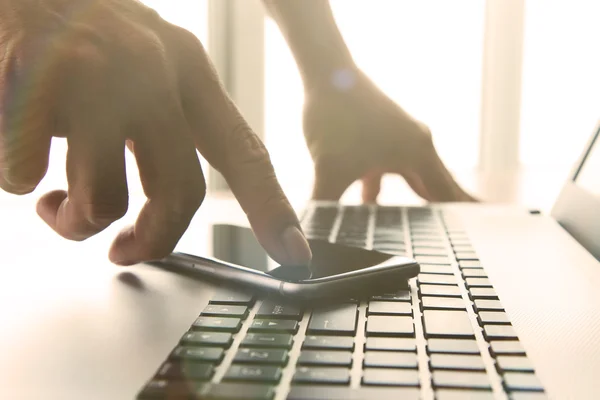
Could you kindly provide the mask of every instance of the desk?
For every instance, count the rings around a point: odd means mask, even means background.
[[[35,201],[39,194],[18,198],[1,193],[0,198],[0,243],[2,247],[2,260],[0,264],[0,355],[0,398],[23,399],[57,398],[53,395],[40,397],[40,393],[56,394],[57,388],[69,387],[72,382],[90,382],[103,392],[85,395],[86,399],[119,399],[117,392],[111,393],[109,387],[126,388],[133,393],[157,368],[156,355],[167,355],[178,338],[161,328],[166,326],[175,327],[183,333],[196,315],[188,310],[182,310],[178,305],[195,301],[202,284],[144,265],[124,269],[108,264],[107,254],[110,243],[120,228],[133,221],[144,200],[138,193],[133,196],[129,212],[124,219],[97,236],[83,243],[68,242],[55,235],[35,214]],[[555,177],[537,178],[535,174],[519,176],[518,180],[507,176],[493,186],[489,178],[465,175],[459,179],[469,188],[482,187],[481,191],[473,190],[482,197],[497,201],[506,200],[511,196],[526,205],[534,205],[538,199],[545,210],[553,200],[562,180]],[[244,215],[231,197],[226,195],[213,195],[208,199],[179,245],[179,249],[209,255],[207,221],[235,222],[244,221]],[[412,203],[419,202],[394,178],[386,178],[381,202],[406,201]],[[301,207],[308,197],[309,186],[293,185],[293,190],[288,190],[294,206]],[[143,347],[124,340],[122,333],[145,335],[155,346]],[[82,394],[74,387],[70,393],[60,392],[60,399],[82,399]],[[352,203],[359,198],[359,187],[354,186],[344,199]],[[57,350],[69,359],[70,363],[56,363]],[[120,365],[119,371],[101,370],[98,365]],[[149,306],[156,312],[152,317],[138,311]],[[114,348],[127,349],[115,355]]]

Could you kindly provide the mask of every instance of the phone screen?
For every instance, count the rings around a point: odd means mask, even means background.
[[[378,265],[394,257],[394,255],[359,248],[343,246],[325,241],[308,240],[313,254],[313,259],[309,268],[296,266],[282,266],[270,258],[255,237],[252,231],[248,228],[231,225],[213,225],[212,229],[213,237],[213,256],[218,259],[268,274],[285,281],[309,281],[313,279],[322,278],[354,271]]]

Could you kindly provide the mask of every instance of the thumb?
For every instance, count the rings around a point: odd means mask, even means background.
[[[362,178],[362,185],[363,183],[362,192],[362,197],[363,203],[377,203],[377,198],[380,192],[381,186],[382,173],[378,172],[371,172]]]

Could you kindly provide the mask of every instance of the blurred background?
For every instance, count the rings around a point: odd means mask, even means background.
[[[462,184],[484,199],[492,201],[510,201],[538,207],[550,206],[600,116],[600,53],[596,51],[599,37],[600,2],[583,0],[330,0],[337,22],[357,62],[384,91],[410,113],[430,126],[440,155]],[[266,16],[259,0],[141,0],[156,9],[164,18],[193,32],[207,47],[227,88],[252,126],[265,140],[284,190],[300,204],[309,198],[312,180],[312,163],[303,139],[301,121],[303,97],[302,84],[292,56],[275,23]],[[50,173],[38,191],[64,186],[64,142],[57,141],[54,145]],[[381,202],[417,201],[399,177],[388,177],[384,184]],[[128,162],[132,193],[141,193],[133,162]],[[217,173],[208,173],[211,191],[226,188]],[[359,188],[352,187],[345,198],[351,202],[358,199]]]

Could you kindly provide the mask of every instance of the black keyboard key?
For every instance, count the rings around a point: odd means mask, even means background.
[[[406,288],[393,293],[385,293],[380,295],[372,296],[370,300],[377,301],[388,301],[411,302],[411,294],[410,289]]]
[[[234,333],[239,331],[241,327],[241,320],[238,318],[205,317],[204,317],[198,317],[192,326],[193,329],[207,331],[230,332]]]
[[[514,340],[518,339],[518,337],[512,326],[508,325],[486,325],[482,328],[484,328],[484,335],[488,341],[497,340]]]
[[[340,350],[345,350],[352,351],[354,348],[354,337],[326,336],[321,336],[309,335],[311,336],[306,336],[303,344],[302,349],[317,349]]]
[[[230,305],[225,305],[209,304],[201,313],[202,316],[223,317],[236,317],[244,319],[248,313],[248,309],[246,306]]]
[[[256,315],[256,318],[279,319],[298,320],[298,321],[302,319],[303,313],[299,308],[289,305],[280,304],[269,301],[264,301],[261,305]]]
[[[184,360],[194,362],[219,363],[223,359],[224,351],[222,348],[212,347],[201,347],[179,346],[172,352],[171,358],[179,360]]]
[[[211,379],[214,372],[214,368],[211,364],[175,362],[167,361],[160,368],[157,375],[159,379],[179,379],[199,381],[207,381]]]
[[[387,351],[399,351],[416,352],[416,340],[413,338],[397,338],[375,337],[370,337],[366,339],[365,348],[366,351],[372,350]]]
[[[500,356],[496,358],[497,368],[500,373],[509,372],[534,372],[533,366],[528,358],[520,356]]]
[[[318,351],[302,350],[298,359],[298,365],[332,366],[349,367],[352,365],[352,353],[344,351]]]
[[[474,334],[470,319],[466,311],[450,310],[443,311],[435,310],[425,310],[423,313],[423,320],[425,333],[427,338],[443,337],[458,338],[473,338]]]
[[[467,288],[484,287],[493,287],[493,286],[488,278],[466,278],[465,281]]]
[[[420,265],[420,273],[433,274],[450,275],[454,275],[454,271],[452,267],[451,266],[443,265],[421,264]]]
[[[485,366],[480,355],[467,355],[445,354],[430,354],[430,364],[432,369],[437,370],[457,370],[480,371],[485,371]]]
[[[456,254],[456,259],[460,261],[471,260],[480,260],[475,252],[470,252],[456,251],[455,256]]]
[[[232,342],[232,333],[206,332],[188,332],[182,337],[182,342],[187,345],[196,346],[211,346],[229,348]]]
[[[227,383],[211,384],[202,392],[199,398],[213,400],[230,400],[235,398],[237,400],[272,400],[275,394],[275,389],[273,386],[261,384],[249,384]]]
[[[425,310],[431,309],[446,310],[452,309],[457,310],[466,310],[466,304],[462,298],[454,298],[434,297],[424,296],[422,299],[422,305]]]
[[[405,302],[393,302],[371,301],[368,307],[368,315],[412,315],[412,307],[411,303]]]
[[[479,299],[474,300],[475,306],[477,312],[486,311],[502,311],[505,309],[504,308],[499,300]]]
[[[238,365],[234,364],[228,369],[223,378],[225,381],[238,381],[259,382],[278,383],[281,377],[282,372],[279,367],[271,366]]]
[[[494,341],[490,342],[492,355],[496,356],[501,355],[509,355],[522,356],[526,355],[525,349],[520,342],[515,340],[509,341]]]
[[[292,386],[291,390],[286,400],[369,400],[373,399],[384,400],[393,399],[412,400],[416,400],[420,399],[420,390],[417,388],[405,388],[395,387],[391,388],[381,387],[362,387],[357,389],[345,387],[300,385],[298,386]]]
[[[429,353],[436,353],[459,354],[480,354],[479,346],[475,340],[465,339],[429,339],[427,344]]]
[[[408,352],[373,351],[366,351],[363,364],[366,367],[395,368],[417,369],[417,357],[416,353]]]
[[[422,296],[429,296],[450,297],[461,297],[461,292],[458,286],[442,285],[420,285],[420,291]]]
[[[436,400],[466,400],[464,399],[473,400],[494,400],[495,398],[493,392],[489,391],[480,391],[482,390],[474,391],[470,391],[466,394],[464,391],[454,390],[444,389],[446,390],[439,390],[435,392]]]
[[[510,391],[527,391],[540,392],[544,390],[542,385],[538,378],[534,374],[528,373],[507,373],[503,375],[506,388]]]
[[[449,252],[445,249],[440,248],[422,247],[414,247],[413,250],[413,255],[416,256],[436,256],[447,257]]]
[[[275,332],[296,333],[298,326],[298,322],[294,320],[276,320],[256,319],[251,322],[249,329],[250,332]]]
[[[430,248],[435,249],[446,250],[446,245],[444,241],[442,240],[433,240],[417,239],[413,238],[412,241],[413,248]]]
[[[420,384],[418,370],[395,369],[373,368],[366,368],[363,372],[362,384],[365,385],[388,386],[403,386],[418,387]],[[398,399],[403,399],[402,394],[398,393]]]
[[[345,368],[324,367],[300,367],[297,368],[293,378],[293,383],[305,383],[337,385],[345,385],[349,384],[350,378],[349,369]]]
[[[288,351],[284,349],[262,348],[240,348],[236,354],[233,361],[234,363],[263,364],[277,365],[282,366],[286,365],[288,358]]]
[[[317,309],[313,311],[308,326],[308,334],[322,334],[343,335],[352,336],[356,333],[357,317],[357,311],[358,309],[356,304],[344,304]]]
[[[278,348],[291,349],[293,342],[293,336],[289,334],[263,333],[247,333],[241,343],[241,347],[249,347]]]
[[[462,274],[464,278],[472,278],[470,277],[477,278],[488,278],[487,273],[482,269],[462,269]]]
[[[414,259],[419,263],[431,264],[450,265],[451,261],[449,257],[445,256],[415,256]]]
[[[152,400],[173,399],[177,400],[182,399],[186,399],[197,397],[207,383],[204,382],[176,380],[176,381],[164,379],[154,379],[148,383],[138,395],[137,400]]]
[[[462,269],[465,268],[482,268],[481,262],[480,261],[470,260],[464,260],[466,261],[461,261],[458,263],[460,268]]]
[[[428,274],[420,273],[418,276],[418,280],[420,284],[425,284],[446,285],[456,285],[457,281],[454,275],[450,275]]]
[[[433,382],[434,388],[466,389],[491,390],[491,385],[488,377],[485,372],[474,372],[452,371],[446,371],[438,370],[432,372],[433,378]]]
[[[414,325],[411,317],[407,316],[370,316],[367,320],[366,330],[367,336],[405,336],[414,337]]]
[[[478,318],[481,324],[511,324],[508,315],[504,312],[496,312],[484,311],[478,313]]]
[[[471,288],[470,291],[471,298],[476,299],[498,299],[498,298],[497,294],[493,288]]]
[[[223,289],[219,289],[213,297],[209,302],[211,304],[243,305],[247,306],[251,306],[254,302],[254,297],[250,294],[232,290]]]

